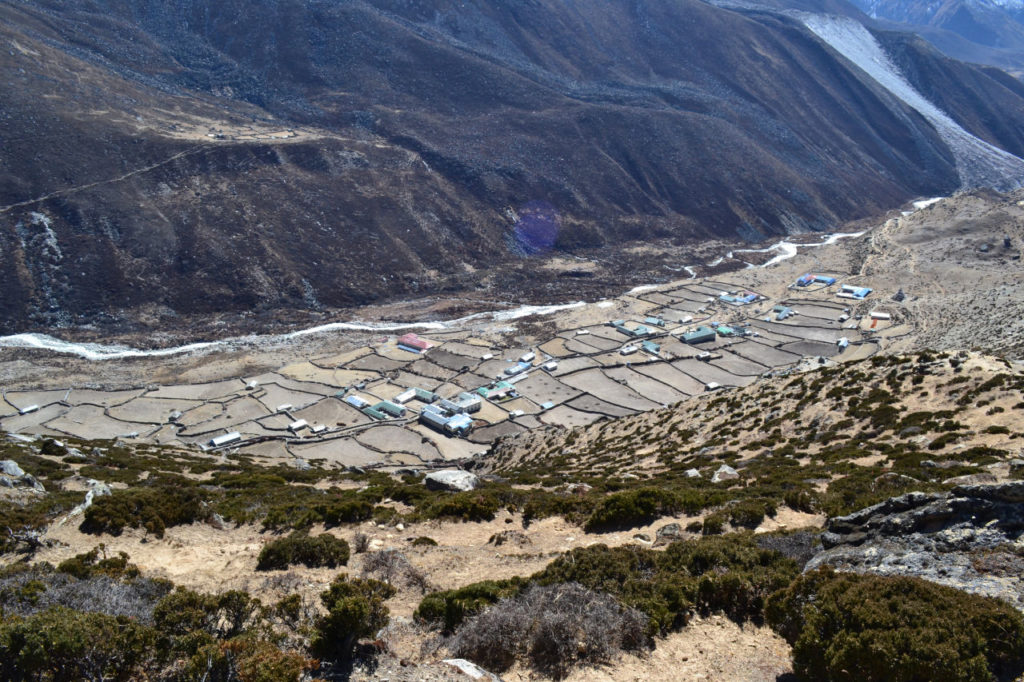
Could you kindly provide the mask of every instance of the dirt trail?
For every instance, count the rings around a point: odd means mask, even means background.
[[[127,179],[156,169],[173,162],[178,159],[210,149],[211,145],[199,145],[173,155],[166,159],[157,163],[134,170],[114,178],[55,191],[35,198],[0,207],[0,214],[8,212],[13,209],[39,203],[55,197],[68,195],[94,188],[103,185],[121,182]]]

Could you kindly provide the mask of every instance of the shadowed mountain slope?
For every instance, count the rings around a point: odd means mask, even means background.
[[[892,207],[914,196],[950,193],[962,185],[958,157],[930,121],[792,17],[764,12],[737,12],[698,2],[385,2],[150,0],[38,2],[0,2],[0,77],[6,95],[0,119],[0,331],[226,311],[334,308],[477,285],[479,272],[548,249],[580,254],[628,242],[688,243],[706,239],[751,240],[800,231],[821,230]],[[966,133],[1013,155],[1024,155],[1024,89],[1003,74],[950,62],[921,42],[883,35],[901,69]]]

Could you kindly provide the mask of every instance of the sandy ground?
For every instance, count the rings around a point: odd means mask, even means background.
[[[425,572],[435,589],[452,589],[475,581],[531,575],[565,551],[598,543],[613,546],[634,543],[650,547],[658,528],[668,523],[686,524],[703,516],[664,517],[646,526],[620,532],[589,534],[559,518],[542,519],[523,529],[521,515],[501,511],[493,521],[482,523],[429,522],[404,526],[379,526],[371,522],[326,531],[353,544],[356,533],[368,535],[372,549],[398,549],[415,567]],[[56,545],[39,551],[34,559],[55,564],[103,543],[109,552],[127,552],[146,575],[161,576],[193,589],[211,592],[242,588],[266,600],[282,597],[281,583],[313,600],[340,571],[297,567],[284,571],[256,572],[256,559],[263,545],[276,537],[252,524],[220,530],[204,523],[168,528],[163,539],[157,539],[139,530],[128,530],[119,536],[89,536],[78,531],[79,518],[60,525],[54,523],[44,536]],[[759,531],[820,526],[824,517],[781,509],[775,519],[767,519]],[[418,591],[404,589],[388,603],[394,617],[411,617],[422,595]],[[490,540],[496,533],[516,529],[519,540],[495,546]],[[411,540],[425,536],[434,539],[439,545],[430,547],[412,547]],[[360,573],[362,556],[354,553],[346,572]],[[325,532],[322,528],[314,528],[311,533]]]
[[[74,520],[46,533],[58,546],[40,551],[34,559],[56,563],[103,543],[108,553],[125,551],[147,576],[165,577],[185,587],[210,592],[241,588],[269,603],[296,591],[312,604],[340,571],[360,575],[363,555],[354,555],[345,570],[295,568],[285,571],[256,572],[256,558],[262,545],[273,537],[253,525],[221,530],[202,524],[170,528],[163,539],[147,538],[141,531],[129,531],[118,537],[81,535]],[[524,576],[539,570],[563,551],[596,543],[614,546],[634,542],[650,547],[650,543],[634,539],[641,534],[653,538],[658,527],[671,522],[684,524],[699,517],[664,518],[646,527],[618,533],[589,535],[560,519],[545,519],[523,530],[520,517],[503,512],[492,522],[467,524],[433,522],[402,527],[378,527],[371,523],[328,531],[351,542],[358,531],[369,535],[372,548],[399,549],[415,567],[426,573],[435,589],[450,589],[480,580]],[[654,650],[638,655],[627,655],[607,667],[576,670],[568,680],[771,680],[790,669],[788,646],[767,628],[748,624],[740,626],[720,616],[696,620],[681,631],[658,640]],[[446,653],[422,648],[430,635],[412,622],[412,615],[423,594],[398,579],[399,594],[388,602],[393,622],[383,635],[389,649],[374,671],[358,673],[352,679],[463,679],[438,662]],[[822,518],[781,509],[778,517],[769,521],[759,530],[820,525]],[[496,533],[511,529],[521,529],[523,540],[495,546],[487,541]],[[508,681],[523,681],[537,678],[527,670],[515,669],[501,676]],[[428,535],[439,543],[437,547],[411,547],[411,539]]]

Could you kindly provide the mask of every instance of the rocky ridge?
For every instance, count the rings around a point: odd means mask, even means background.
[[[806,571],[826,564],[839,570],[890,576],[905,575],[918,577],[973,593],[1000,598],[1024,610],[1024,516],[1024,481],[998,484],[958,486],[946,493],[908,493],[848,515],[829,519],[821,541],[825,549],[807,564]]]

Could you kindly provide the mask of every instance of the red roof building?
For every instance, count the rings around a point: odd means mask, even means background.
[[[420,338],[414,333],[408,333],[398,338],[398,344],[399,344],[422,351],[429,349],[433,345],[429,342]]]

